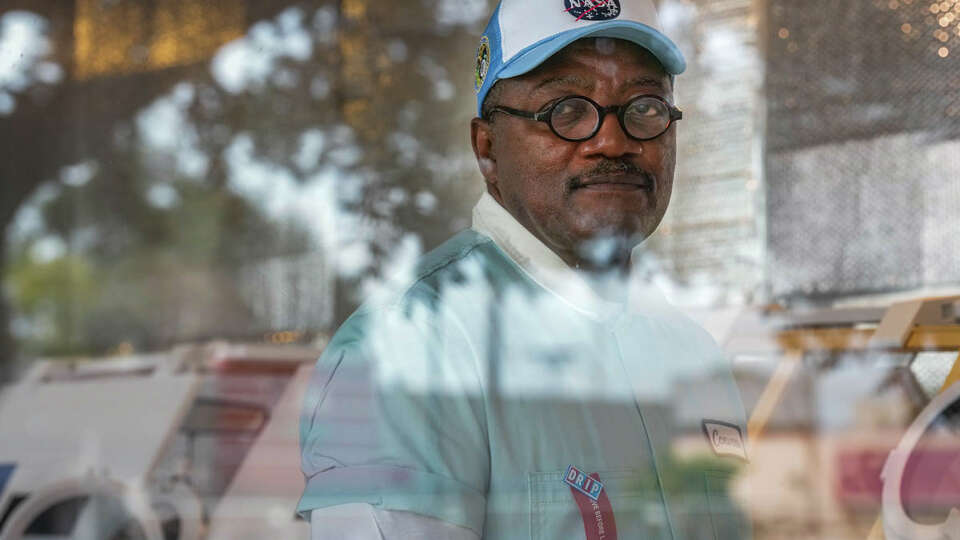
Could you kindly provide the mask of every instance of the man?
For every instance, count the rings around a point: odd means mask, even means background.
[[[301,432],[302,464],[308,482],[298,511],[310,515],[314,538],[607,538],[743,538],[749,533],[727,494],[732,471],[746,459],[743,410],[722,354],[706,333],[631,278],[631,252],[656,229],[666,210],[672,189],[677,122],[683,116],[673,104],[673,77],[685,69],[678,48],[661,32],[650,0],[503,0],[491,18],[477,53],[478,116],[471,124],[472,143],[487,189],[474,210],[473,226],[424,257],[413,277],[367,303],[344,323],[323,354],[306,400]],[[710,378],[713,392],[672,397],[684,380]],[[680,418],[695,418],[696,431],[684,430]]]

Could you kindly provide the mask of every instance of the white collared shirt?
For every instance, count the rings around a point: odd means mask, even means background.
[[[576,310],[594,319],[605,318],[622,310],[626,295],[622,304],[601,298],[582,273],[570,268],[562,259],[521,224],[488,193],[484,192],[473,210],[473,229],[489,237],[536,282],[546,290],[556,295]]]
[[[581,315],[599,323],[591,326],[613,331],[641,307],[643,313],[648,314],[664,304],[660,298],[635,286],[637,280],[608,284],[592,282],[590,277],[569,267],[488,194],[484,194],[473,210],[473,231],[490,238],[503,253],[536,284]],[[396,538],[447,538],[453,540],[478,540],[478,530],[483,530],[483,523],[472,530],[416,513],[382,509],[366,504],[341,504],[311,511],[312,539],[317,540],[335,538],[389,539]],[[687,358],[699,358],[699,338],[691,340],[687,332],[668,332],[670,344],[676,343],[682,350],[655,356],[681,365]],[[631,382],[633,388],[648,397],[669,391],[664,370],[644,370],[644,377]],[[540,377],[531,375],[535,370],[524,376],[517,376],[500,382],[502,392],[517,391],[526,396],[545,385],[547,391],[556,390]],[[549,340],[555,349],[572,350],[576,347],[563,345],[563,339],[575,344],[578,336],[570,334],[551,336],[524,336],[524,324],[516,324],[504,330],[507,343],[511,332],[525,344],[532,338]],[[634,397],[625,395],[615,399],[612,387],[600,385],[605,397],[612,401],[631,402]],[[635,342],[644,339],[629,331],[625,335],[633,351],[650,349]],[[533,315],[549,317],[553,311],[547,309]],[[582,379],[602,378],[597,371]],[[559,306],[556,300],[549,300],[544,306]],[[511,367],[514,371],[523,369],[523,362]],[[579,325],[576,329],[588,332],[588,325]],[[567,385],[569,390],[579,389],[583,385]],[[609,291],[605,298],[596,290]],[[588,384],[584,390],[594,388]]]

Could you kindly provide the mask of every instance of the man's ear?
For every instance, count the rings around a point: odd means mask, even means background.
[[[497,200],[501,200],[498,184],[497,164],[493,149],[493,127],[489,121],[479,118],[474,118],[471,122],[471,141],[474,153],[481,173],[484,177],[488,192]]]

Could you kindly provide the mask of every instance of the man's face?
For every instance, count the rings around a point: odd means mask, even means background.
[[[546,123],[495,113],[491,123],[475,118],[472,128],[474,149],[491,195],[529,230],[569,264],[602,265],[616,262],[592,260],[592,252],[610,252],[604,245],[606,240],[614,250],[627,251],[652,233],[660,223],[670,200],[675,162],[675,126],[656,139],[641,142],[627,137],[614,114],[608,114],[593,139],[573,143],[555,136]],[[493,104],[537,112],[558,98],[570,95],[585,95],[602,106],[620,105],[641,94],[655,94],[672,103],[671,81],[655,58],[647,51],[627,41],[600,38],[576,41],[529,74],[497,83],[502,86]]]

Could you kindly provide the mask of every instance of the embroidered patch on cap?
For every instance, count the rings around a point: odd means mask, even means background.
[[[746,461],[748,460],[741,430],[738,425],[720,421],[704,419],[702,423],[703,431],[711,447],[716,455],[723,456],[737,457]]]
[[[490,66],[490,60],[491,54],[488,36],[482,36],[477,52],[475,74],[475,89],[478,94],[483,86],[483,85]]]
[[[594,501],[598,500],[604,486],[602,482],[588,475],[572,465],[570,465],[567,470],[563,478],[564,483],[582,493]]]
[[[609,20],[614,19],[620,15],[621,11],[620,0],[563,0],[565,11],[574,17],[578,20],[597,21]]]

